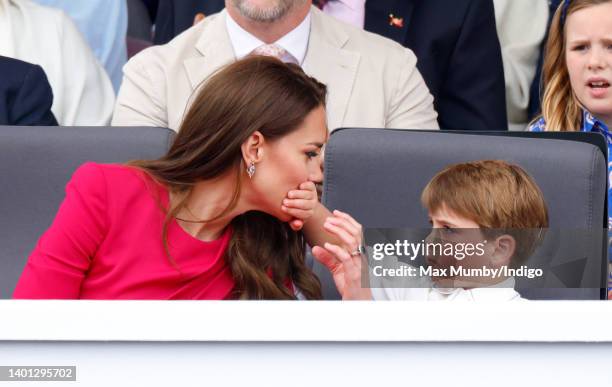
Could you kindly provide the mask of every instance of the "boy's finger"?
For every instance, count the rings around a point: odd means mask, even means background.
[[[307,219],[312,216],[312,210],[305,210],[293,208],[290,208],[283,205],[281,208],[284,212],[298,219]]]
[[[310,181],[302,183],[301,183],[299,187],[301,190],[316,191],[316,186],[314,182]]]
[[[287,197],[289,199],[300,199],[311,200],[315,198],[316,193],[311,191],[305,190],[293,190],[288,192]]]
[[[296,199],[284,199],[283,201],[283,205],[287,207],[292,208],[306,210],[310,210],[314,209],[314,203],[312,200]]]
[[[290,220],[289,224],[292,229],[292,230],[297,231],[301,230],[303,227],[304,222],[302,220],[296,219],[291,221]]]

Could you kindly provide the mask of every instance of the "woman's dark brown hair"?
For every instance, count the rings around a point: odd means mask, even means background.
[[[231,202],[226,209],[207,222],[217,220],[235,207],[241,191],[240,178],[246,167],[242,159],[241,145],[257,130],[267,139],[273,141],[297,129],[311,111],[326,104],[326,87],[303,72],[299,66],[284,63],[274,58],[254,56],[236,62],[222,69],[210,78],[198,93],[188,111],[171,147],[165,156],[157,160],[135,161],[129,164],[142,169],[157,181],[167,187],[174,196],[180,198],[167,209],[162,238],[168,256],[172,261],[167,242],[168,223],[184,208],[197,181],[212,179],[231,170],[235,171],[236,183]],[[320,283],[305,263],[305,241],[301,232],[295,232],[285,223],[270,215],[252,210],[231,220],[233,233],[226,254],[226,259],[235,280],[234,297],[241,299],[294,299],[295,295],[285,284],[289,278],[307,299],[321,299]]]

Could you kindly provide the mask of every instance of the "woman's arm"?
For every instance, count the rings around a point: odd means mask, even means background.
[[[318,200],[315,184],[312,182],[306,182],[301,184],[298,190],[289,191],[283,203],[282,210],[295,218],[289,223],[294,230],[303,230],[307,243],[311,246],[322,246],[326,243],[334,244],[342,247],[351,252],[356,251],[362,243],[362,226],[347,214],[335,210],[333,214],[323,205]],[[346,219],[350,229],[346,230],[342,229],[335,220],[338,217]]]
[[[66,196],[50,228],[42,235],[30,256],[13,294],[13,298],[26,299],[79,299],[81,285],[90,267],[91,259],[95,254],[106,234],[108,226],[107,212],[106,185],[102,171],[94,163],[87,163],[80,167],[74,174],[66,189]]]

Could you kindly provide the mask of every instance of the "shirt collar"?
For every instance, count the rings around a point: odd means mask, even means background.
[[[433,285],[431,290],[439,294],[443,298],[452,298],[461,294],[465,295],[459,299],[469,299],[477,301],[500,301],[520,299],[520,294],[514,289],[515,285],[515,280],[512,276],[498,283],[485,287],[479,287],[470,289],[456,288],[440,288],[434,285]]]
[[[307,50],[310,32],[311,18],[311,14],[309,13],[298,26],[275,42],[274,43],[286,50],[290,54],[301,64],[303,63]],[[226,26],[231,43],[233,47],[236,58],[241,59],[250,54],[251,52],[265,43],[245,30],[226,12]]]
[[[609,129],[606,124],[602,121],[593,116],[590,112],[585,109],[583,109],[582,131],[586,132],[595,131],[600,131],[605,133],[609,133]]]

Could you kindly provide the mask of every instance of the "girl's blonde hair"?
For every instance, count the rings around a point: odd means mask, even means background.
[[[553,17],[545,50],[542,81],[544,89],[542,100],[542,114],[536,120],[543,116],[546,123],[546,131],[579,131],[582,123],[582,106],[572,89],[566,59],[566,30],[567,20],[571,14],[586,8],[610,2],[611,0],[571,0],[566,12],[566,16],[562,22],[564,2],[560,4]]]

